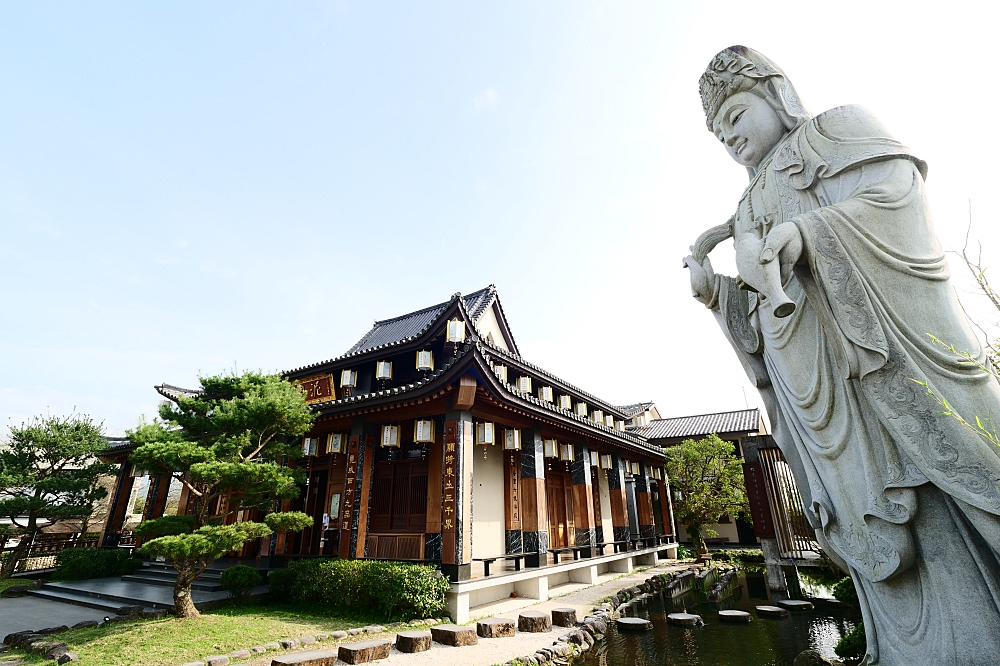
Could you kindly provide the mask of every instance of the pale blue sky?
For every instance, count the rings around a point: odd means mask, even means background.
[[[197,375],[233,368],[284,369],[340,355],[373,323],[495,282],[522,352],[532,361],[613,402],[654,399],[666,416],[739,408],[758,403],[710,315],[690,298],[680,259],[699,232],[729,217],[747,178],[704,128],[696,80],[714,52],[734,42],[756,47],[783,65],[813,113],[844,103],[863,103],[930,164],[929,186],[942,238],[952,246],[962,236],[968,198],[976,204],[978,236],[1000,248],[992,202],[992,116],[996,9],[985,15],[976,4],[867,3],[824,5],[811,14],[799,3],[352,3],[205,2],[0,4],[0,347],[0,415],[18,421],[36,413],[82,410],[119,433],[156,408],[155,383],[195,384]]]

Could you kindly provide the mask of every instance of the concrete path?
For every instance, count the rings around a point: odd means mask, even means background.
[[[425,652],[413,654],[400,653],[393,647],[388,659],[376,662],[388,666],[439,666],[443,664],[460,664],[464,666],[490,666],[533,653],[541,648],[549,646],[560,636],[577,628],[554,627],[549,633],[518,633],[512,638],[479,639],[478,645],[463,647],[452,647],[434,643],[432,648]],[[576,609],[578,621],[589,614],[603,599],[623,589],[639,584],[653,575],[688,569],[692,564],[667,561],[655,567],[644,569],[637,569],[631,574],[581,589],[576,585],[567,593],[520,609],[500,608],[498,612],[488,615],[484,612],[477,613],[478,618],[490,616],[511,618],[516,623],[518,612],[528,609],[550,613],[553,608],[570,607]],[[382,638],[395,639],[395,632],[377,635],[365,634],[342,641],[342,643]],[[250,666],[269,666],[275,653],[246,662]],[[317,643],[309,648],[337,652],[337,643]],[[559,595],[559,587],[550,589],[550,594]],[[481,606],[480,611],[488,610]]]
[[[18,631],[38,629],[62,625],[70,626],[76,623],[87,620],[103,620],[107,613],[99,610],[26,596],[15,598],[0,598],[0,640],[7,635]]]

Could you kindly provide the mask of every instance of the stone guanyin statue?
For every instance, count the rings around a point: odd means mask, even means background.
[[[998,664],[1000,656],[1000,450],[941,410],[938,396],[971,422],[975,417],[1000,419],[1000,387],[994,378],[933,342],[928,333],[989,363],[955,295],[945,258],[935,235],[924,188],[927,166],[889,133],[869,111],[857,106],[841,106],[811,118],[782,70],[762,55],[741,45],[717,53],[699,82],[708,127],[735,161],[747,168],[750,181],[731,220],[702,234],[686,259],[694,296],[712,310],[768,409],[774,437],[792,469],[817,541],[832,558],[851,573],[861,601],[868,642],[867,663],[893,666]],[[734,237],[739,278],[715,274],[707,257],[713,246]]]

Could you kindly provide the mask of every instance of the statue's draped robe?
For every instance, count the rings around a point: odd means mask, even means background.
[[[766,300],[741,290],[734,279],[719,276],[711,304],[738,356],[766,402],[775,439],[793,470],[810,520],[824,549],[850,570],[859,587],[863,611],[877,630],[868,636],[870,661],[882,664],[997,664],[1000,655],[1000,450],[940,411],[940,398],[968,420],[992,418],[1000,431],[1000,393],[996,379],[933,342],[929,334],[988,363],[952,289],[944,255],[935,237],[924,191],[926,168],[860,107],[839,107],[816,117],[792,131],[759,169],[741,201],[735,221],[735,236],[755,228],[755,220],[797,224],[804,242],[803,258],[783,287],[798,307],[789,318],[775,319]]]

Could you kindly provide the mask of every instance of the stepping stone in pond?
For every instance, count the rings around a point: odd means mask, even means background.
[[[777,601],[777,605],[783,608],[791,610],[810,610],[814,608],[814,605],[810,602],[802,600],[784,599]]]
[[[433,637],[431,631],[407,631],[396,634],[396,647],[400,652],[409,653],[414,653],[429,650],[432,646]]]
[[[337,655],[339,659],[349,664],[362,664],[377,660],[388,658],[390,652],[391,642],[385,638],[380,640],[372,640],[346,644],[340,646]],[[334,661],[314,664],[310,662],[308,666],[332,666]],[[276,666],[274,661],[271,666]],[[317,653],[326,651],[314,651]],[[309,653],[297,653],[301,655]]]
[[[640,632],[652,630],[652,623],[648,620],[640,618],[630,617],[623,617],[616,620],[616,625],[619,631],[630,632]]]
[[[740,623],[748,623],[752,621],[752,617],[750,613],[738,610],[721,610],[719,613],[719,620],[723,622]]]
[[[694,627],[704,626],[704,622],[700,615],[686,613],[680,612],[682,613],[670,613],[667,617],[668,623],[679,626]]]
[[[481,620],[477,623],[477,633],[479,637],[488,638],[494,638],[513,637],[515,633],[514,621],[507,618],[494,617]]]
[[[271,666],[333,666],[337,660],[338,656],[336,652],[324,650],[312,650],[307,651],[278,656],[272,660]],[[347,662],[350,663],[364,663],[364,661],[359,662]]]
[[[777,606],[765,605],[756,606],[756,609],[758,616],[771,617],[782,617],[787,616],[788,612],[786,609]]]
[[[459,647],[478,644],[478,639],[475,630],[471,627],[449,624],[443,624],[432,627],[431,630],[433,641],[446,645]]]
[[[518,631],[530,633],[551,632],[552,624],[550,616],[546,613],[538,611],[526,611],[518,615]]]
[[[573,627],[576,623],[576,611],[572,608],[558,608],[552,610],[551,613],[552,624],[556,626],[567,627]]]

